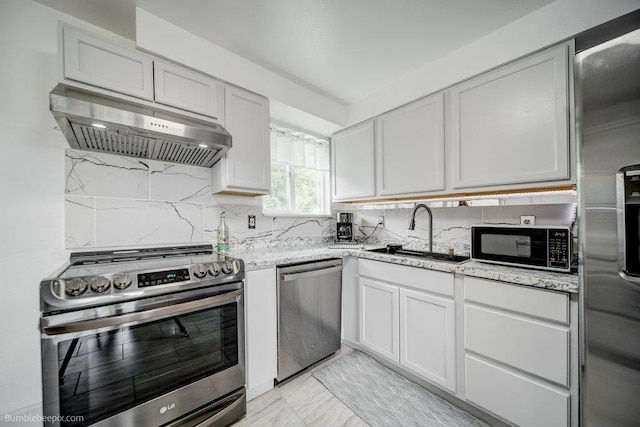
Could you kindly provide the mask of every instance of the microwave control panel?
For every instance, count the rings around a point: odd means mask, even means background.
[[[548,266],[561,269],[569,269],[571,260],[571,248],[570,244],[571,238],[569,229],[565,228],[557,228],[559,229],[550,228],[548,231]]]

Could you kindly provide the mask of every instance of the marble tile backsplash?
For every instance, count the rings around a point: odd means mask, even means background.
[[[336,224],[334,217],[292,217],[263,215],[261,206],[254,198],[228,197],[222,202],[211,196],[210,169],[120,156],[66,149],[65,223],[66,248],[71,249],[92,247],[203,242],[216,243],[216,231],[223,211],[230,230],[230,244],[237,249],[257,249],[281,246],[305,246],[326,244],[334,240]],[[535,215],[537,225],[570,225],[573,215],[573,204],[450,207],[433,208],[433,249],[440,253],[453,248],[454,253],[468,255],[470,251],[470,225],[475,224],[518,224],[521,215]],[[392,243],[426,251],[429,241],[428,215],[423,209],[417,214],[415,231],[408,230],[412,209],[354,210],[355,239],[366,244],[382,246]],[[247,229],[248,215],[256,215],[256,229]],[[376,227],[380,216],[385,216],[385,225]]]
[[[521,215],[535,215],[537,225],[570,225],[573,219],[574,207],[572,203],[560,204],[536,205],[432,208],[433,218],[433,250],[437,252],[446,252],[452,248],[456,254],[470,255],[470,226],[476,224],[519,224]],[[401,244],[405,247],[420,250],[428,250],[429,240],[428,215],[424,209],[419,210],[416,219],[416,226],[414,231],[407,230],[413,209],[389,209],[387,210],[366,210],[354,212],[355,232],[356,239],[370,245]],[[377,226],[380,216],[384,216],[384,227]]]
[[[260,205],[243,204],[252,201],[241,197],[231,198],[234,202],[219,204],[211,194],[211,169],[120,156],[66,149],[65,213],[65,236],[67,249],[94,247],[201,242],[216,243],[216,231],[223,211],[230,230],[230,243],[235,248],[265,248],[282,245],[307,245],[325,244],[333,240],[335,232],[335,219],[326,217],[308,218],[264,216]],[[248,215],[256,215],[256,229],[247,229]]]

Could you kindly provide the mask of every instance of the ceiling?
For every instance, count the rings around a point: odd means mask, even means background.
[[[128,38],[135,41],[135,10],[136,6],[257,64],[311,89],[344,105],[352,104],[405,77],[434,61],[554,1],[546,0],[180,0],[34,0],[40,3]]]

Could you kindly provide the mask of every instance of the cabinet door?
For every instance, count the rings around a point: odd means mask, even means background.
[[[453,189],[474,187],[516,184],[570,179],[569,165],[568,58],[568,46],[563,45],[484,75],[454,87],[452,91],[452,123]]]
[[[273,382],[277,374],[277,314],[276,291],[276,273],[274,268],[250,271],[246,272],[245,296],[247,386],[249,399],[267,391],[273,387]]]
[[[377,172],[378,194],[382,196],[400,195],[411,193],[424,193],[445,189],[444,152],[444,117],[443,94],[440,93],[378,117],[376,123]]]
[[[150,56],[144,54],[132,48],[130,49],[88,34],[63,26],[63,73],[65,78],[78,81],[103,88],[149,100],[153,100],[153,62]]]
[[[336,134],[331,138],[331,151],[332,197],[334,201],[341,201],[375,197],[374,152],[374,130],[373,121],[368,121]]]
[[[214,193],[246,194],[250,195],[261,194],[268,194],[270,190],[270,171],[269,110],[268,100],[260,96],[228,85],[225,91],[225,116],[226,128],[232,136],[232,147],[220,161],[214,165],[212,186]]]
[[[399,362],[399,291],[397,287],[359,277],[359,312],[360,316],[359,329],[359,338],[360,344],[397,363]]]
[[[400,289],[400,363],[421,376],[454,392],[455,392],[455,304],[453,300],[437,297],[423,293]]]
[[[223,87],[220,82],[208,76],[167,62],[156,60],[154,64],[154,85],[156,102],[219,119],[224,105]]]

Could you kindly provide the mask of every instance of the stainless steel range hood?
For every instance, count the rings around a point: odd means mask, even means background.
[[[62,84],[58,84],[50,93],[50,109],[71,147],[76,149],[94,151],[206,167],[211,167],[232,145],[231,136],[223,127],[216,123],[197,119],[104,95]]]

